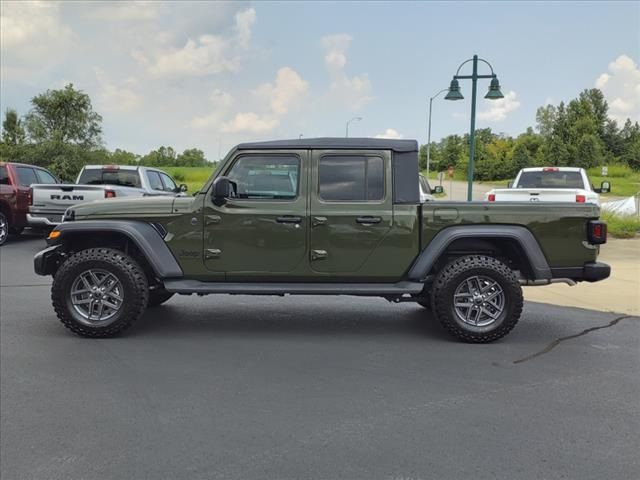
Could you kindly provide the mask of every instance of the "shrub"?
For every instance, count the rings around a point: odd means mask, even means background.
[[[601,212],[601,219],[607,222],[608,226],[608,232],[611,236],[619,238],[634,238],[640,231],[640,217],[633,215],[619,215],[609,212]]]

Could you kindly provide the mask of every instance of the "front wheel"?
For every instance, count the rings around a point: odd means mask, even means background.
[[[91,248],[74,254],[60,266],[54,277],[51,293],[53,306],[60,320],[66,328],[81,336],[98,338],[114,336],[129,327],[143,314],[149,300],[149,290],[145,272],[134,259],[119,250],[107,248]]]
[[[503,337],[513,329],[519,320],[523,306],[522,289],[514,272],[507,265],[492,257],[476,255],[457,258],[444,267],[435,280],[432,292],[432,303],[435,313],[446,330],[460,340],[471,343],[488,343]]]

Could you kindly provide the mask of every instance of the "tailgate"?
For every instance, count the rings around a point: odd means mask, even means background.
[[[499,189],[495,190],[495,201],[499,202],[512,201],[551,202],[576,202],[576,195],[580,192],[575,189],[546,189],[542,188],[538,189],[522,189],[514,188],[512,189]]]
[[[63,212],[70,206],[89,201],[104,199],[104,186],[68,184],[70,185],[50,184],[38,184],[32,186],[33,196],[32,211],[52,211]]]

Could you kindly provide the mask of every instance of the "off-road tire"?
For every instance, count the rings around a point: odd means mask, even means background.
[[[162,288],[158,288],[150,291],[149,296],[148,307],[153,307],[158,306],[162,304],[167,301],[174,296],[174,293],[168,292]]]
[[[9,236],[10,230],[10,228],[8,220],[5,214],[1,211],[0,212],[0,246],[4,244],[7,240]]]
[[[54,276],[51,293],[52,303],[58,317],[64,326],[73,332],[83,337],[100,338],[115,336],[131,326],[144,312],[149,299],[149,291],[147,279],[144,271],[134,259],[121,251],[109,248],[91,248],[75,253],[59,267]],[[70,291],[73,283],[79,274],[91,268],[104,270],[116,276],[123,286],[124,295],[122,305],[111,322],[103,326],[89,326],[79,320],[80,316],[73,308],[70,298]]]
[[[492,257],[480,255],[474,255],[457,258],[446,265],[438,274],[432,288],[432,303],[435,314],[445,329],[456,338],[468,343],[487,343],[502,338],[514,328],[520,318],[523,306],[523,297],[521,287],[515,273],[507,265]],[[454,294],[459,285],[467,278],[479,275],[487,277],[499,284],[504,293],[505,303],[503,311],[497,319],[489,325],[482,327],[477,327],[464,322],[457,316],[454,307]]]

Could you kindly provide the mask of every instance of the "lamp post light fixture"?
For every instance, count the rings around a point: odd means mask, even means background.
[[[427,179],[430,171],[430,164],[431,130],[432,106],[433,100],[438,97],[442,93],[447,91],[450,89],[443,89],[438,92],[429,99],[428,123],[427,142],[427,160],[426,169]]]
[[[346,124],[346,130],[345,135],[348,139],[349,135],[349,126],[351,122],[356,121],[361,121],[362,119],[363,118],[358,116],[350,119]]]
[[[488,93],[483,97],[490,100],[504,99],[497,76],[489,62],[474,55],[472,59],[468,59],[460,65],[450,84],[449,91],[445,97],[446,100],[462,100],[464,98],[461,92],[458,80],[465,79],[472,80],[471,118],[469,146],[470,153],[467,177],[468,181],[467,198],[468,202],[472,200],[472,192],[474,165],[475,149],[475,124],[476,110],[477,80],[486,78],[491,80]],[[490,68],[492,74],[478,75],[478,60],[484,63]],[[473,62],[473,69],[471,75],[459,75],[461,69],[467,62]]]

